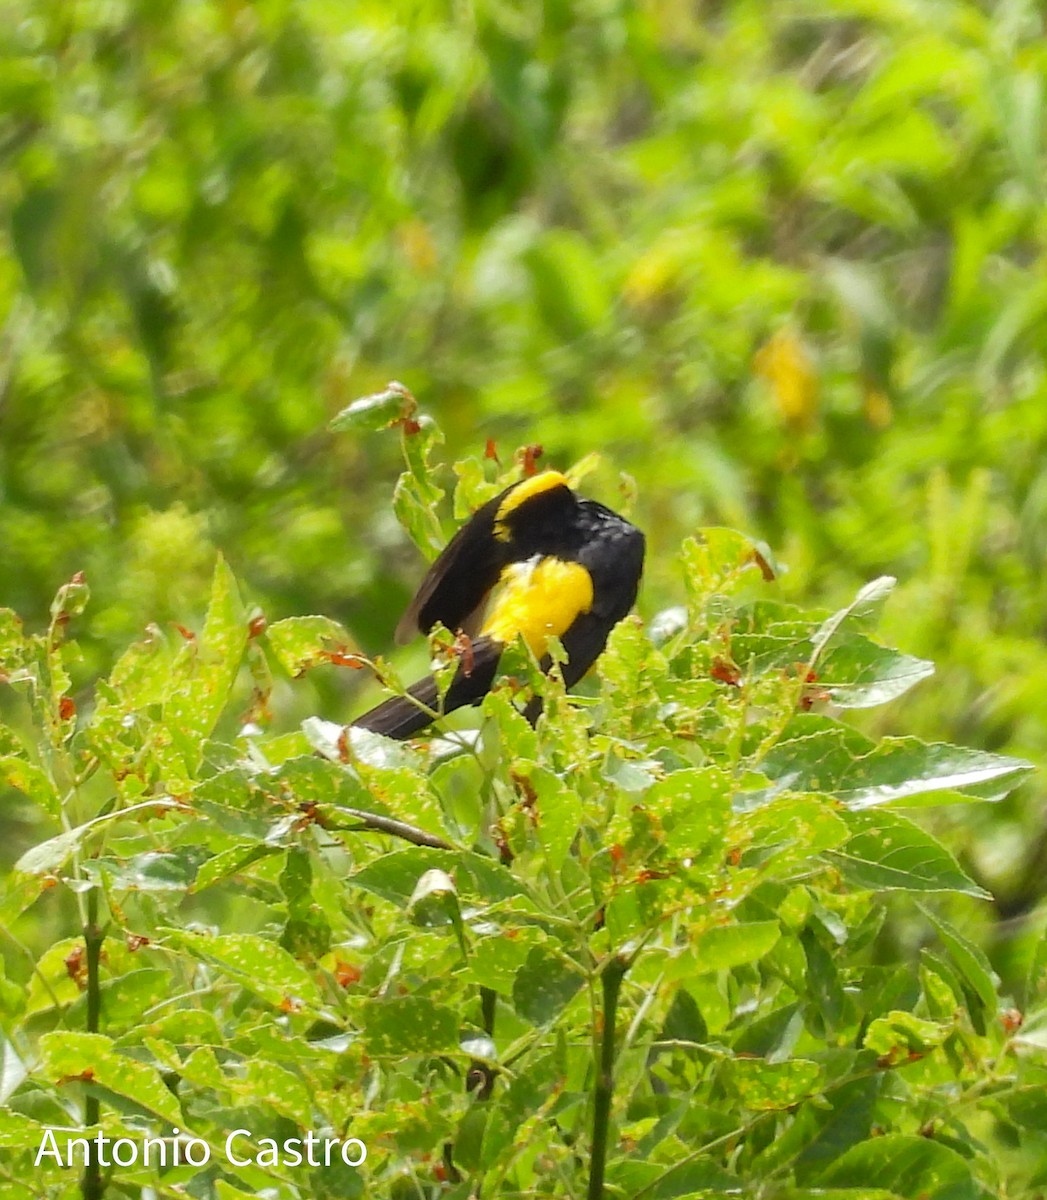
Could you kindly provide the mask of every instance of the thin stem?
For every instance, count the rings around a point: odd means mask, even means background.
[[[603,1025],[599,1041],[593,1113],[592,1156],[587,1200],[604,1200],[604,1181],[614,1084],[616,1014],[620,990],[628,965],[626,960],[617,957],[609,960],[602,973],[603,1007],[602,1011]]]
[[[87,975],[86,1003],[87,1007],[86,1028],[89,1033],[100,1032],[101,1001],[100,980],[100,960],[104,935],[98,923],[98,887],[91,887],[87,894],[87,918],[84,929]],[[97,1148],[89,1141],[89,1155],[82,1179],[81,1189],[83,1200],[101,1200],[104,1188],[97,1156]],[[88,1128],[99,1125],[100,1109],[98,1097],[89,1092],[84,1103],[84,1123]]]
[[[440,837],[398,820],[354,808],[346,808],[342,810],[361,823],[362,828],[392,835],[415,845],[447,850],[454,850],[453,845]]]

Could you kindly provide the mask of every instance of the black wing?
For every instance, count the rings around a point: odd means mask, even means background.
[[[404,643],[419,632],[427,633],[438,621],[454,632],[462,628],[468,633],[476,632],[474,619],[497,581],[507,560],[507,547],[494,534],[495,515],[509,489],[505,490],[479,508],[457,532],[427,572],[414,598],[398,624],[395,635],[397,643]]]

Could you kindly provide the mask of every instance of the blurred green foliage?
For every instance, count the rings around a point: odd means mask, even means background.
[[[539,442],[556,466],[601,449],[638,482],[637,520],[650,536],[645,615],[680,599],[675,548],[699,524],[730,524],[765,540],[786,565],[785,596],[836,604],[880,571],[901,577],[884,636],[939,665],[940,677],[865,727],[946,738],[1047,762],[1044,545],[1047,541],[1047,434],[1044,119],[1047,37],[1036,0],[736,0],[445,5],[225,0],[0,0],[0,548],[0,598],[40,628],[57,585],[83,569],[94,591],[80,679],[101,672],[146,623],[199,620],[217,547],[270,619],[320,611],[344,621],[368,651],[381,650],[420,567],[389,511],[396,452],[391,440],[327,432],[328,419],[354,397],[401,378],[440,419],[452,457]],[[941,832],[998,903],[976,934],[1004,962],[1012,928],[1043,900],[1047,850],[1042,784],[1030,784],[990,814],[965,806]],[[331,669],[313,698],[332,717],[357,711],[360,676]],[[618,503],[611,474],[592,480],[600,498]]]

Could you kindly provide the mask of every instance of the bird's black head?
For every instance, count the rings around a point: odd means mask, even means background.
[[[515,485],[504,494],[494,517],[494,536],[511,550],[511,556],[515,561],[537,553],[543,554],[555,553],[571,536],[579,503],[562,473],[550,470],[533,476]]]

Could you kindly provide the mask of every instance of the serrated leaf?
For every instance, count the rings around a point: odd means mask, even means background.
[[[520,928],[479,937],[474,940],[467,967],[467,975],[479,985],[495,990],[504,995],[511,995],[514,978],[542,936],[538,930],[532,927],[524,926]]]
[[[54,1086],[73,1079],[100,1085],[170,1123],[184,1128],[184,1122],[178,1102],[155,1068],[115,1051],[111,1039],[100,1034],[63,1031],[43,1035],[40,1040],[40,1062],[36,1072]]]
[[[734,1093],[744,1108],[772,1111],[790,1108],[817,1090],[823,1074],[817,1063],[800,1059],[771,1063],[758,1058],[736,1058],[727,1061],[720,1076],[727,1088]]]
[[[26,659],[27,645],[21,618],[11,609],[0,607],[0,682],[6,681],[5,676],[22,667]]]
[[[887,811],[852,811],[840,813],[841,818],[853,832],[845,844],[826,855],[852,885],[869,890],[950,891],[990,900],[992,896],[966,875],[949,851],[930,835],[905,818]]]
[[[685,581],[692,596],[702,599],[714,592],[730,592],[736,590],[743,578],[772,578],[775,573],[773,560],[767,548],[733,529],[722,527],[703,527],[698,538],[689,538],[684,541],[681,552],[685,573]]]
[[[644,797],[643,804],[658,815],[664,828],[666,847],[675,855],[694,858],[710,846],[723,843],[731,814],[730,782],[722,771],[714,767],[681,769],[654,783]]]
[[[850,636],[841,644],[828,651],[818,665],[816,687],[827,692],[832,702],[842,708],[869,708],[894,700],[934,673],[934,663],[879,646],[863,636]]]
[[[192,893],[197,893],[221,880],[238,873],[261,859],[280,852],[279,847],[272,845],[261,845],[256,842],[242,841],[210,857],[200,865],[188,890]]]
[[[297,1123],[301,1123],[312,1110],[312,1100],[309,1089],[299,1076],[274,1063],[254,1058],[247,1065],[244,1079],[234,1084],[234,1090],[243,1100],[265,1106]]]
[[[940,743],[925,744],[914,738],[887,738],[877,745],[856,731],[822,716],[800,716],[793,719],[780,740],[758,764],[761,771],[780,786],[796,791],[819,792],[838,798],[854,810],[910,800],[930,792],[949,791],[975,795],[982,799],[999,799],[1013,789],[1034,767],[1024,760]]]
[[[447,1052],[458,1048],[459,1019],[454,1011],[420,996],[407,996],[388,999],[370,999],[363,1005],[363,1030],[368,1053],[378,1057],[390,1057]]]
[[[0,784],[17,789],[30,799],[49,815],[57,819],[61,813],[61,801],[46,772],[40,767],[16,755],[2,755],[0,759]]]
[[[339,623],[324,615],[311,615],[284,619],[269,625],[265,631],[266,641],[280,664],[291,676],[296,677],[315,666],[331,662],[332,656],[357,657],[353,639]],[[361,658],[358,664],[362,668],[367,662]]]
[[[861,588],[852,602],[826,619],[812,637],[815,658],[820,658],[826,647],[842,632],[852,626],[863,627],[877,615],[898,581],[892,576],[882,576],[868,583]]]
[[[215,935],[164,928],[162,932],[166,942],[182,949],[195,958],[205,959],[251,992],[277,1007],[293,1011],[302,1005],[318,1006],[320,1002],[319,990],[311,975],[289,954],[276,943],[253,934]]]
[[[202,755],[202,741],[212,732],[227,701],[240,666],[249,636],[248,621],[233,574],[223,558],[219,558],[214,571],[210,600],[202,633],[198,641],[187,646],[185,653],[193,658],[187,677],[168,696],[164,706],[164,720],[181,733],[180,740],[193,759],[198,760]]]
[[[953,962],[963,979],[977,997],[987,1014],[995,1014],[998,1003],[997,987],[992,966],[982,950],[960,934],[949,922],[926,908],[921,909],[935,927]]]
[[[47,1129],[55,1129],[52,1125],[43,1125],[20,1113],[6,1108],[0,1108],[0,1149],[9,1150],[29,1149],[38,1150],[42,1143]],[[70,1136],[77,1136],[80,1131],[70,1131]]]

